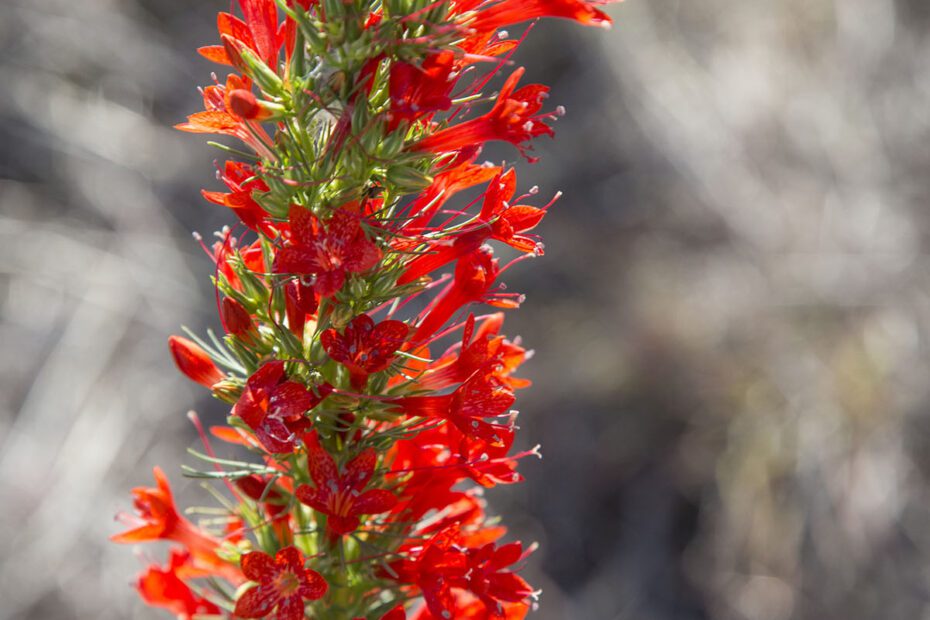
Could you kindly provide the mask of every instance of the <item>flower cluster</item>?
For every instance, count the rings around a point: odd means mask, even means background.
[[[199,50],[204,57],[228,68],[229,76],[203,89],[204,110],[191,115],[179,130],[230,136],[238,143],[219,146],[233,157],[217,169],[226,191],[203,191],[206,201],[230,208],[240,223],[219,233],[211,248],[223,337],[171,337],[169,347],[179,370],[230,406],[227,425],[210,428],[213,438],[249,455],[238,460],[218,458],[198,419],[192,416],[205,445],[206,472],[186,467],[186,474],[226,485],[199,525],[178,513],[166,476],[156,468],[156,487],[134,489],[136,515],[120,515],[131,527],[112,539],[118,542],[172,541],[169,564],[149,566],[136,583],[143,600],[183,618],[208,617],[303,619],[523,619],[537,593],[517,572],[530,550],[515,542],[500,542],[506,531],[487,516],[481,489],[520,482],[517,462],[537,451],[514,452],[515,392],[530,383],[514,375],[530,352],[502,333],[503,313],[482,307],[517,308],[523,296],[507,292],[499,277],[511,265],[544,251],[534,231],[552,202],[538,204],[535,187],[521,194],[513,167],[478,162],[483,144],[508,141],[528,160],[533,138],[549,134],[561,108],[546,108],[547,86],[521,83],[523,68],[512,70],[509,58],[519,44],[502,29],[542,17],[558,17],[606,27],[610,19],[589,0],[237,0],[241,15],[218,14],[219,42]],[[502,71],[508,74],[496,95],[481,92]]]

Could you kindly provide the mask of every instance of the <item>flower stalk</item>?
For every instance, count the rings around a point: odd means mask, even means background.
[[[532,609],[538,594],[518,573],[533,546],[503,541],[507,530],[488,517],[481,489],[522,482],[518,461],[539,451],[514,452],[515,392],[530,383],[513,375],[531,353],[502,333],[504,313],[476,316],[483,307],[518,308],[523,296],[505,292],[495,248],[516,256],[507,265],[544,253],[534,230],[552,204],[532,205],[535,188],[519,196],[514,168],[477,163],[484,143],[508,142],[527,159],[534,138],[553,135],[551,124],[563,110],[546,108],[547,86],[519,84],[525,70],[511,69],[498,94],[481,93],[520,43],[502,30],[542,17],[560,17],[591,25],[608,25],[611,20],[588,0],[238,0],[239,15],[219,13],[217,41],[198,52],[229,70],[229,76],[203,89],[204,108],[176,127],[186,132],[218,134],[241,142],[223,151],[241,156],[219,166],[218,177],[228,191],[203,190],[206,201],[230,209],[239,222],[205,249],[214,261],[221,337],[170,337],[170,350],[181,372],[230,406],[227,424],[205,431],[192,414],[205,446],[204,469],[183,468],[192,477],[221,483],[209,521],[194,523],[178,513],[166,475],[155,468],[157,487],[134,489],[136,516],[122,516],[131,528],[112,539],[123,544],[167,539],[172,545],[168,565],[149,565],[136,584],[144,601],[182,618],[257,618],[343,620],[520,619]],[[225,442],[238,457],[218,458],[210,443]],[[455,195],[476,186],[482,195],[464,205]]]

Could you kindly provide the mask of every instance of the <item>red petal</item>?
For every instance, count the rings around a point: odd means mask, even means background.
[[[233,615],[244,618],[262,618],[270,614],[279,599],[277,592],[273,587],[267,586],[259,586],[246,591],[237,601]]]
[[[194,133],[223,133],[234,134],[240,125],[239,119],[229,113],[217,111],[206,111],[189,115],[187,123],[180,124],[175,126],[177,129]]]
[[[269,583],[275,578],[279,571],[274,559],[266,553],[259,551],[254,551],[244,555],[241,560],[241,567],[244,575],[251,580],[262,583]]]
[[[215,45],[211,46],[206,46],[198,48],[198,53],[205,58],[213,62],[220,64],[232,66],[232,63],[227,54],[224,46],[220,45]]]
[[[273,70],[277,69],[275,59],[278,49],[276,33],[277,29],[277,12],[274,0],[238,0],[254,39],[254,47],[261,57]]]
[[[275,562],[278,572],[282,570],[287,570],[296,574],[301,574],[304,570],[304,559],[302,553],[295,547],[289,546],[278,551],[275,557]]]
[[[378,514],[392,510],[398,501],[396,497],[387,490],[379,489],[374,489],[364,493],[355,499],[352,505],[351,513],[355,515],[372,514]]]
[[[317,239],[317,220],[310,210],[295,204],[290,206],[288,216],[290,224],[291,236],[292,243],[302,246],[313,246]]]
[[[302,583],[298,591],[305,598],[311,600],[315,600],[323,597],[328,589],[328,585],[324,578],[318,573],[310,569],[304,569],[302,577]]]
[[[273,268],[276,273],[293,274],[313,274],[319,269],[319,265],[316,254],[299,247],[290,246],[279,250],[275,258]]]
[[[278,607],[276,616],[276,620],[304,620],[305,616],[305,609],[303,599],[300,595],[294,595],[284,599]]]
[[[324,514],[328,514],[330,509],[328,503],[329,495],[328,491],[322,491],[305,484],[301,484],[296,490],[295,495],[300,502]]]
[[[347,464],[345,470],[345,479],[348,485],[356,489],[364,488],[373,473],[377,458],[375,451],[370,448],[365,450]]]

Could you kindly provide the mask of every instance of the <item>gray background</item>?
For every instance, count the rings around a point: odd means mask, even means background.
[[[541,226],[548,247],[545,258],[507,273],[509,289],[527,292],[527,304],[507,321],[538,353],[524,371],[537,385],[520,396],[522,443],[543,443],[545,460],[523,464],[528,483],[491,492],[494,509],[506,514],[516,536],[542,542],[527,574],[544,591],[538,619],[911,620],[930,617],[928,484],[930,273],[926,252],[930,230],[930,5],[922,0],[630,0],[610,8],[618,23],[608,32],[562,23],[539,24],[518,56],[532,79],[553,85],[552,103],[568,107],[555,141],[539,141],[540,164],[520,167],[521,186],[566,193]],[[195,438],[183,414],[190,406],[216,421],[223,411],[173,370],[164,341],[182,323],[198,329],[215,324],[209,262],[191,240],[191,229],[208,234],[232,218],[201,200],[197,191],[213,182],[214,151],[170,126],[200,106],[195,88],[216,68],[194,55],[194,47],[215,41],[214,14],[229,3],[173,0],[3,0],[0,11],[0,619],[153,619],[128,586],[146,556],[163,558],[163,547],[139,552],[106,543],[116,510],[129,508],[129,487],[150,482],[151,465],[164,464],[185,504],[204,498],[175,468]],[[513,157],[512,149],[491,150],[489,158]]]

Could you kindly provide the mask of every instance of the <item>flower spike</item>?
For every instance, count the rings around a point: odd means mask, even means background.
[[[490,514],[482,489],[520,483],[525,456],[539,456],[538,448],[516,450],[516,391],[531,385],[518,371],[532,353],[504,333],[504,312],[482,315],[484,305],[507,311],[520,307],[524,296],[505,290],[506,270],[544,252],[536,230],[552,203],[535,203],[536,188],[522,190],[512,165],[480,163],[481,150],[489,142],[510,142],[527,161],[536,138],[553,135],[552,123],[563,111],[547,105],[548,86],[522,83],[524,68],[511,71],[496,96],[485,89],[533,27],[512,40],[501,28],[549,16],[601,27],[611,22],[596,0],[238,0],[217,16],[217,35],[197,52],[229,71],[202,89],[203,106],[176,127],[185,132],[234,137],[238,147],[222,147],[231,157],[217,164],[217,185],[203,190],[205,201],[230,211],[236,226],[224,227],[211,244],[194,237],[211,259],[221,333],[169,338],[169,350],[181,374],[208,389],[225,406],[225,422],[209,429],[227,451],[214,451],[198,418],[191,414],[206,453],[189,452],[204,464],[182,466],[185,475],[215,483],[215,505],[181,513],[163,470],[154,468],[155,486],[133,488],[135,514],[118,517],[128,527],[112,541],[129,544],[170,540],[168,564],[150,563],[134,585],[145,603],[185,620],[202,617],[343,620],[522,620],[539,594],[518,573],[533,546],[502,540],[507,531]],[[491,245],[518,256],[501,265]],[[210,516],[195,523],[187,514]]]

